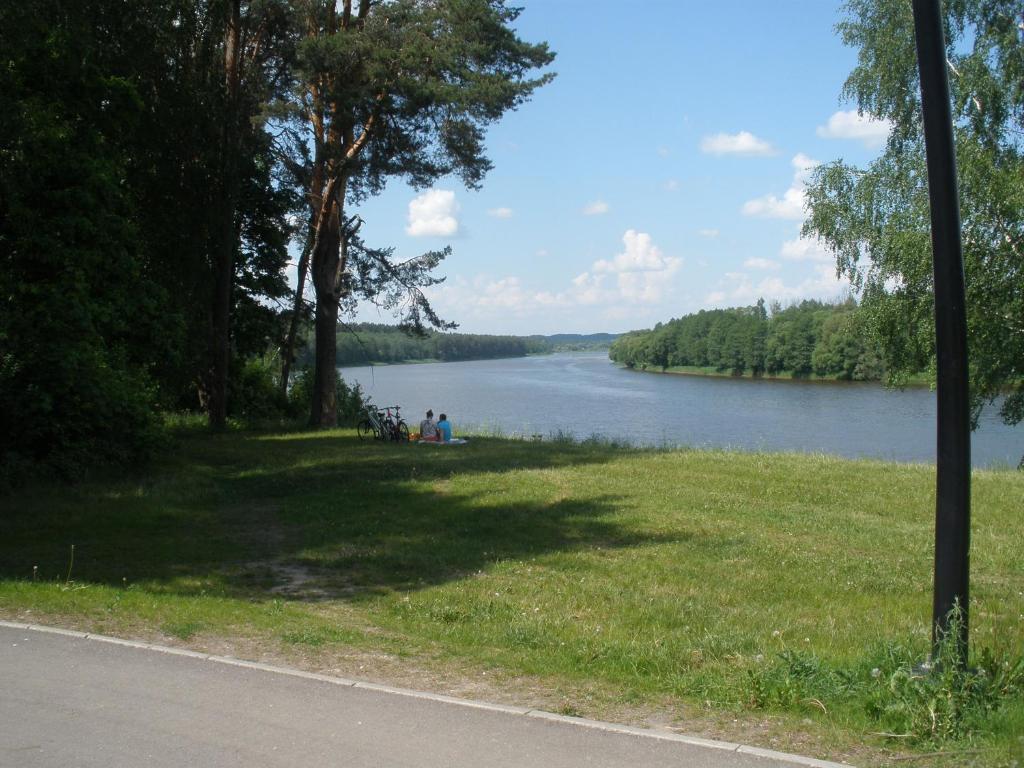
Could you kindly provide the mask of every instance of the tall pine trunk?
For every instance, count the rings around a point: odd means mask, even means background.
[[[317,298],[315,324],[315,350],[316,356],[310,422],[312,427],[329,428],[337,426],[336,383],[337,379],[336,362],[337,356],[336,341],[340,294],[340,277],[344,268],[345,244],[342,237],[340,203],[344,193],[340,190],[326,215],[317,223],[318,231],[311,256],[313,281]]]
[[[237,168],[235,157],[239,143],[238,108],[239,104],[241,25],[240,0],[232,0],[226,25],[225,38],[225,83],[223,123],[221,139],[221,159],[218,183],[218,221],[215,226],[216,234],[210,256],[213,273],[214,290],[212,298],[208,414],[210,426],[216,430],[223,430],[226,424],[230,347],[230,321],[237,235],[235,219],[237,200]]]
[[[322,301],[318,298],[315,325],[315,347],[316,357],[312,403],[310,422],[313,427],[328,428],[337,426],[336,384],[337,380],[336,361],[337,357],[336,340],[336,332],[339,309],[337,300]]]

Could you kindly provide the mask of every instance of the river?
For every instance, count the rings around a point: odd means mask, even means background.
[[[875,383],[782,381],[653,374],[622,369],[609,361],[605,353],[567,353],[521,358],[463,362],[347,368],[339,369],[347,382],[358,382],[377,405],[398,404],[413,430],[427,409],[447,413],[457,431],[483,431],[520,436],[570,434],[577,438],[600,436],[640,445],[718,447],[763,451],[797,451],[914,462],[935,462],[935,393],[925,389],[888,390]],[[1001,423],[995,408],[987,408],[971,441],[974,467],[1016,466],[1024,451],[1024,427],[1010,428]]]

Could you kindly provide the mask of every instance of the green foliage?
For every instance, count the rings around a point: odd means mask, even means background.
[[[871,653],[848,665],[829,665],[812,652],[784,649],[770,662],[749,669],[746,691],[749,705],[758,709],[790,710],[798,712],[827,711],[852,704],[862,706],[869,719],[890,738],[932,747],[986,735],[1000,710],[1024,697],[1024,655],[999,654],[986,647],[977,652],[972,668],[956,663],[923,665],[923,649],[916,644],[880,643]],[[946,643],[943,650],[952,651],[952,643]]]
[[[612,334],[567,334],[522,336],[427,332],[418,334],[400,326],[370,323],[338,326],[337,359],[339,366],[354,366],[373,363],[394,363],[431,360],[447,362],[514,357],[553,352],[607,349],[616,336]],[[312,359],[313,350],[308,346],[302,357],[307,362]]]
[[[420,335],[410,334],[395,326],[365,323],[339,328],[337,351],[338,364],[344,366],[372,363],[390,363],[423,360],[453,361],[523,356],[532,352],[547,351],[535,340],[525,337],[431,332]]]
[[[530,71],[548,65],[554,58],[546,44],[529,44],[517,37],[513,25],[521,10],[506,6],[504,0],[462,0],[458,2],[424,3],[414,0],[397,0],[384,4],[367,4],[367,14],[345,25],[334,7],[310,13],[308,28],[315,31],[298,45],[298,67],[304,82],[317,83],[330,120],[336,120],[339,139],[346,129],[366,126],[372,115],[378,115],[365,150],[354,161],[349,193],[353,200],[379,192],[391,177],[400,176],[416,187],[425,187],[443,175],[458,175],[470,188],[477,188],[492,165],[484,154],[483,138],[486,127],[527,100],[534,90],[551,80],[551,73],[529,79]],[[347,144],[329,151],[347,151]]]
[[[921,742],[940,743],[983,732],[995,713],[1009,701],[1019,701],[1024,694],[1024,657],[997,654],[987,647],[982,648],[971,667],[957,643],[965,620],[958,606],[951,615],[948,628],[936,647],[933,663],[921,665],[901,649],[890,648],[880,666],[872,668],[872,677],[882,683],[869,692],[867,711],[890,732]]]
[[[603,350],[608,349],[618,336],[619,334],[601,333],[593,334],[555,334],[544,336],[539,335],[528,337],[529,352],[558,352]]]
[[[273,356],[266,355],[236,362],[234,376],[230,379],[229,406],[229,415],[247,420],[262,420],[284,416],[289,409],[289,403],[282,398],[278,381],[278,367]]]
[[[819,337],[812,354],[812,364],[815,374],[822,377],[831,375],[840,380],[880,380],[885,376],[879,348],[872,343],[869,331],[864,327],[865,318],[862,312],[840,312],[827,317],[822,325]]]
[[[776,306],[770,316],[760,300],[756,306],[719,310],[705,310],[660,324],[650,331],[636,331],[618,338],[611,346],[610,359],[630,367],[667,369],[675,366],[709,368],[735,375],[787,374],[802,378],[814,374],[820,377],[853,380],[878,380],[882,374],[878,350],[865,329],[859,308],[851,301],[829,304],[816,301],[806,301],[784,308]]]
[[[234,365],[235,374],[232,378],[229,402],[230,407],[229,416],[249,424],[257,424],[275,420],[298,420],[306,418],[309,412],[313,385],[313,371],[308,367],[301,368],[292,378],[286,397],[282,398],[279,383],[279,366],[276,356],[268,354],[236,361]],[[358,383],[350,387],[339,375],[336,386],[336,393],[339,422],[345,426],[353,426],[361,416],[367,401]]]
[[[544,67],[554,59],[546,44],[531,44],[519,39],[513,26],[521,9],[506,6],[505,0],[462,0],[436,3],[417,0],[393,0],[387,3],[331,4],[296,8],[296,26],[302,30],[296,58],[297,82],[288,108],[300,128],[293,137],[294,155],[300,159],[298,176],[311,203],[310,226],[315,233],[310,254],[311,276],[317,299],[316,348],[323,354],[337,347],[338,306],[349,309],[357,298],[369,299],[397,312],[403,325],[420,334],[428,327],[449,331],[456,326],[437,316],[423,290],[441,280],[431,273],[449,250],[431,251],[404,263],[392,259],[393,250],[366,248],[358,236],[358,217],[349,217],[347,207],[383,190],[389,179],[400,178],[421,189],[446,176],[459,177],[468,188],[478,189],[492,164],[483,151],[485,130],[553,77],[550,73],[530,78],[532,70]],[[329,391],[334,373],[334,360],[318,359],[311,422],[332,427],[335,415]]]
[[[820,238],[836,255],[838,268],[861,290],[865,325],[879,346],[890,378],[897,381],[918,370],[934,370],[934,328],[930,225],[922,123],[911,6],[901,0],[851,0],[837,29],[844,42],[858,50],[858,62],[842,91],[862,112],[891,121],[893,128],[883,155],[863,169],[838,161],[819,167],[806,191],[810,214],[803,234]],[[957,157],[967,302],[971,395],[976,417],[983,405],[1005,394],[1000,413],[1008,425],[1024,421],[1024,196],[1024,149],[1020,140],[1024,123],[1024,40],[1018,0],[952,0],[943,4]]]
[[[339,374],[336,380],[336,404],[339,424],[346,426],[353,426],[358,422],[369,402],[358,383],[350,387]],[[313,385],[314,371],[308,367],[303,367],[293,376],[288,395],[288,412],[295,417],[303,416],[309,414],[313,393]]]
[[[203,4],[188,0],[141,0],[128,4],[111,0],[66,4],[29,0],[0,8],[0,185],[0,474],[55,469],[63,476],[75,476],[96,463],[132,464],[144,459],[157,434],[156,408],[198,407],[210,366],[212,263],[225,157],[219,142],[223,120],[223,4]],[[238,233],[231,347],[240,361],[263,352],[280,334],[276,309],[267,300],[284,296],[288,229],[284,218],[296,200],[277,180],[268,134],[254,128],[243,132],[232,167],[238,185],[235,216]],[[240,363],[234,390],[245,393],[235,412],[258,408],[251,371]],[[249,4],[251,13],[270,12],[272,3]],[[270,23],[265,34],[278,34]]]
[[[879,684],[868,692],[867,711],[887,732],[908,737],[919,743],[939,744],[985,733],[988,721],[1009,702],[1019,701],[1024,694],[1024,657],[1000,657],[988,648],[983,648],[974,667],[968,668],[955,664],[941,664],[932,669],[923,669],[904,656],[894,670],[877,667]]]
[[[123,152],[141,112],[138,95],[131,83],[106,70],[101,35],[91,28],[89,16],[78,8],[59,13],[48,3],[7,4],[0,12],[0,45],[6,57],[0,80],[0,297],[0,475],[16,475],[33,468],[72,478],[94,463],[133,461],[145,457],[154,439],[153,386],[144,366],[150,357],[143,338],[156,327],[152,303],[158,292],[139,266],[137,231],[130,221],[132,201],[122,182],[126,167]]]
[[[791,709],[799,711],[828,708],[824,701],[832,702],[836,697],[857,689],[856,680],[852,674],[828,668],[817,656],[810,652],[785,649],[777,655],[775,662],[754,670],[748,670],[748,702],[751,707],[762,709]]]

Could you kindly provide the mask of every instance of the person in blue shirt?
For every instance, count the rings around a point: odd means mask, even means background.
[[[448,442],[452,440],[452,430],[450,422],[447,419],[447,415],[442,412],[436,426],[441,441]]]

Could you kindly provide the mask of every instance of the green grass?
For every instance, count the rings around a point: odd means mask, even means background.
[[[433,679],[448,674],[531,681],[519,693],[525,703],[556,701],[550,707],[594,717],[619,718],[668,711],[681,729],[880,765],[893,753],[914,754],[914,765],[1010,765],[1024,711],[1018,688],[980,701],[966,732],[885,737],[914,713],[946,694],[904,679],[906,669],[929,650],[934,468],[812,456],[629,448],[593,442],[480,439],[452,448],[360,443],[351,432],[209,435],[183,430],[160,463],[132,477],[97,480],[71,488],[34,486],[0,500],[0,615],[208,647],[221,642],[317,669],[333,669],[347,654],[384,655]],[[995,666],[1020,660],[1024,639],[1024,556],[1021,551],[1024,473],[984,471],[974,473],[971,626],[975,659],[987,647]]]

